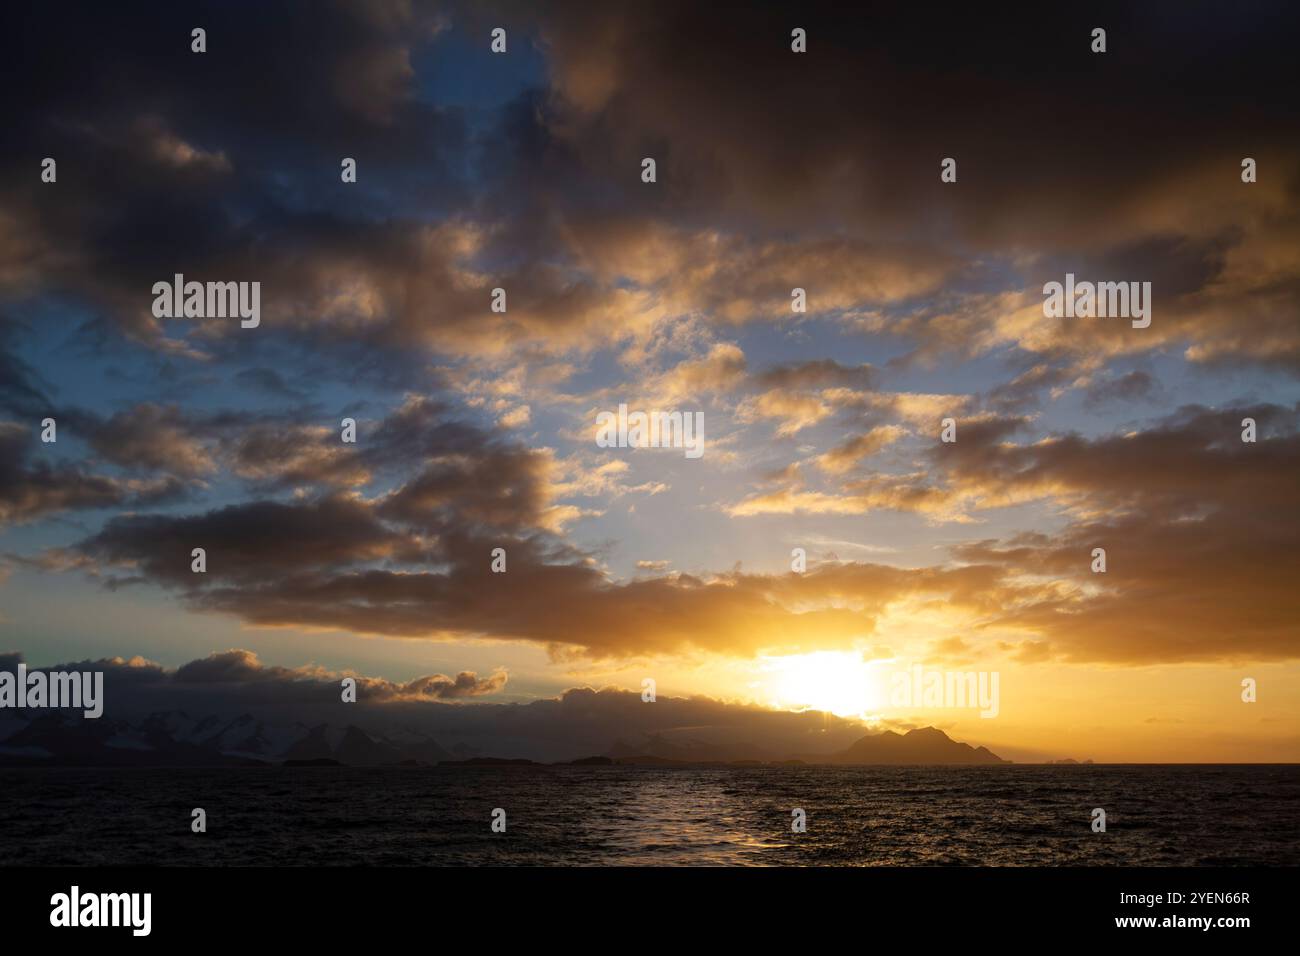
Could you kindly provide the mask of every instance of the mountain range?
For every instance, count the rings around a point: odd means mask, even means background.
[[[30,718],[20,715],[0,717],[0,766],[207,766],[315,762],[334,762],[351,766],[469,762],[511,759],[511,753],[489,757],[461,743],[447,750],[427,734],[413,728],[365,729],[358,726],[267,721],[245,714],[230,719],[208,714],[199,718],[178,710],[152,713],[138,721],[90,719],[53,710]],[[616,739],[605,754],[591,756],[587,762],[666,766],[711,763],[793,763],[848,765],[962,765],[1007,763],[986,749],[958,742],[929,726],[901,734],[891,731],[866,735],[842,750],[824,754],[796,754],[775,760],[758,745],[731,744],[724,747],[704,741],[673,739],[655,733],[635,740]]]
[[[924,765],[929,764],[960,765],[1009,763],[982,746],[976,747],[952,740],[944,732],[933,727],[912,729],[904,734],[888,731],[863,737],[844,750],[826,757],[824,762],[835,764],[860,765]]]

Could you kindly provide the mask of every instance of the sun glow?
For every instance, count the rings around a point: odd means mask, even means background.
[[[766,658],[763,663],[764,684],[771,706],[783,709],[815,709],[846,717],[867,717],[880,710],[884,702],[880,674],[875,662],[866,660],[858,652],[823,651],[800,655]]]

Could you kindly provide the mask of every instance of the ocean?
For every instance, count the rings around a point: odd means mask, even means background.
[[[224,769],[7,769],[0,772],[0,865],[333,866],[546,865],[1012,866],[1045,865],[1113,866],[1294,865],[1300,862],[1300,765],[1012,765],[985,767],[794,767],[739,769],[667,769],[632,767],[279,767]],[[206,810],[207,833],[190,832],[193,808]],[[1091,831],[1092,810],[1106,810],[1106,833]],[[790,830],[795,807],[806,811],[806,833]],[[493,810],[505,810],[505,833],[491,831]]]

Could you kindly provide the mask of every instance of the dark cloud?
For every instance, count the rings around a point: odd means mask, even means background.
[[[243,649],[233,649],[186,663],[169,676],[174,684],[273,684],[277,693],[301,700],[324,699],[333,694],[339,694],[341,676],[353,676],[357,683],[357,701],[378,702],[398,700],[435,700],[480,697],[497,693],[505,687],[509,677],[503,669],[481,679],[473,672],[463,671],[452,677],[441,674],[422,676],[403,683],[356,675],[337,675],[318,667],[290,668],[263,664],[254,652]]]
[[[187,478],[200,476],[214,470],[216,466],[207,448],[189,431],[183,411],[174,406],[162,406],[146,403],[115,414],[106,420],[95,421],[88,416],[76,416],[93,425],[86,436],[92,449],[105,460],[123,467],[148,471],[160,471]]]
[[[449,518],[458,525],[509,531],[545,525],[551,495],[546,482],[550,459],[542,453],[523,448],[503,446],[483,448],[474,456],[447,454],[434,457],[418,475],[387,498],[377,512],[386,519],[431,529],[440,528]]]
[[[469,634],[547,644],[555,653],[615,657],[699,648],[746,654],[762,649],[836,646],[873,626],[873,617],[898,596],[924,591],[944,595],[955,604],[984,601],[964,583],[970,574],[935,572],[915,577],[884,567],[861,567],[853,583],[835,583],[847,570],[809,575],[808,582],[736,573],[706,579],[682,575],[613,583],[582,553],[564,544],[546,529],[552,518],[544,456],[534,452],[487,444],[474,455],[438,457],[399,489],[374,499],[337,495],[291,502],[256,501],[189,516],[142,514],[116,517],[61,557],[66,566],[93,564],[103,573],[123,571],[181,591],[194,608],[231,613],[253,623],[336,627],[367,633],[426,638]],[[857,609],[806,606],[831,597],[821,586],[852,592]],[[506,574],[491,571],[492,551],[501,546],[508,553]],[[191,572],[192,548],[206,549],[207,573]]]
[[[1073,519],[1063,531],[957,547],[953,554],[969,566],[906,569],[858,564],[819,567],[800,577],[732,573],[703,578],[679,574],[614,584],[582,556],[546,535],[546,479],[526,452],[438,462],[400,489],[376,501],[339,497],[289,504],[258,502],[191,517],[137,516],[116,518],[75,549],[83,558],[134,568],[163,584],[181,588],[194,607],[232,613],[254,624],[334,627],[405,637],[480,635],[541,643],[560,656],[622,657],[702,649],[735,654],[842,646],[874,629],[876,618],[893,605],[923,597],[986,616],[986,624],[1028,629],[1058,652],[1079,659],[1157,660],[1218,659],[1238,653],[1282,659],[1297,651],[1287,623],[1296,611],[1288,581],[1295,571],[1293,534],[1277,518],[1300,508],[1293,477],[1300,453],[1297,410],[1263,406],[1219,411],[1189,408],[1144,431],[1092,439],[1070,434],[1024,444],[1011,441],[1026,419],[987,419],[965,423],[956,444],[936,446],[931,456],[944,479],[933,484],[879,476],[847,483],[844,496],[810,496],[805,506],[853,511],[886,508],[942,513],[947,509],[982,509],[1041,499],[1057,501]],[[1108,577],[1089,580],[1090,549],[1100,543],[1113,553]],[[1260,423],[1258,444],[1240,442],[1240,419],[1249,415]],[[207,547],[209,573],[190,573],[190,548]],[[501,545],[508,553],[508,573],[491,572],[491,550]],[[1114,631],[1124,621],[1142,637],[1132,643]],[[1234,642],[1225,645],[1210,619],[1234,630]],[[1044,573],[1059,575],[1056,583],[1032,583]]]
[[[91,472],[82,465],[64,461],[32,460],[32,449],[41,443],[33,430],[12,422],[0,422],[0,525],[12,522],[22,522],[65,510],[151,505],[178,498],[184,489],[172,478],[128,480]]]
[[[453,678],[441,674],[417,679],[400,686],[400,693],[417,695],[437,699],[457,699],[484,696],[496,693],[504,688],[508,679],[505,671],[499,671],[486,678],[479,678],[475,672],[462,671]]]
[[[1142,663],[1201,660],[1292,659],[1300,652],[1291,623],[1300,611],[1290,583],[1299,571],[1292,515],[1300,513],[1300,407],[1258,405],[1214,410],[1192,405],[1146,428],[1089,438],[1072,432],[1016,442],[1031,423],[1026,418],[986,418],[960,423],[955,444],[934,443],[927,455],[933,471],[911,475],[874,475],[845,481],[834,493],[809,490],[799,472],[781,477],[778,488],[757,493],[732,508],[732,514],[794,513],[861,514],[879,510],[913,511],[936,520],[969,521],[979,512],[1032,502],[1049,502],[1059,511],[1064,527],[951,547],[952,556],[984,576],[989,615],[979,629],[1013,627],[1030,633],[1019,658]],[[1105,547],[1109,565],[1105,575],[1091,573],[1092,549]],[[1259,440],[1252,444],[1241,440],[1244,418],[1256,420]]]
[[[824,359],[776,366],[765,370],[755,376],[755,383],[762,388],[800,389],[841,387],[846,388],[869,389],[876,387],[877,373],[871,366],[844,366],[832,359]]]
[[[267,422],[251,426],[226,439],[225,448],[230,469],[236,474],[257,484],[271,488],[304,486],[351,487],[364,485],[372,479],[377,462],[359,453],[355,445],[343,443],[341,427]]]
[[[525,459],[529,456],[521,449],[494,448],[495,439],[481,428],[458,419],[453,406],[422,396],[408,396],[407,400],[376,421],[354,410],[357,442],[343,442],[342,415],[331,417],[313,404],[261,411],[205,411],[176,404],[138,403],[108,416],[93,410],[70,406],[51,413],[57,415],[62,436],[84,440],[98,460],[133,474],[152,474],[176,485],[227,473],[244,480],[256,491],[270,493],[287,488],[327,490],[362,486],[381,476],[400,476],[438,459],[463,461],[476,460],[487,454]]]
[[[1047,494],[1070,505],[1076,518],[1058,534],[1029,533],[1010,540],[961,546],[955,552],[961,559],[1058,579],[1059,592],[1004,611],[998,621],[1027,629],[1045,640],[1052,651],[1069,660],[1144,662],[1201,660],[1290,659],[1300,653],[1293,625],[1300,608],[1291,582],[1300,571],[1293,523],[1286,517],[1300,512],[1300,486],[1294,479],[1300,463],[1300,409],[1263,406],[1216,411],[1189,406],[1156,427],[1139,433],[1088,440],[1074,435],[1026,446],[1002,446],[952,463],[957,485],[992,497]],[[1241,442],[1242,418],[1255,417],[1261,433],[1258,444]],[[1106,574],[1091,573],[1092,551],[1099,546],[1107,552]]]
[[[1085,391],[1084,404],[1090,409],[1096,409],[1111,403],[1128,403],[1152,399],[1159,391],[1159,381],[1150,373],[1139,368],[1116,377],[1095,382]]]
[[[339,495],[299,504],[265,501],[234,505],[196,516],[131,515],[114,517],[96,534],[79,544],[79,551],[108,565],[138,567],[153,580],[174,585],[209,580],[241,582],[250,587],[270,577],[293,577],[296,573],[315,568],[383,560],[419,560],[425,553],[416,536],[388,529],[364,503]],[[191,571],[194,548],[204,548],[209,578]]]
[[[1092,439],[1071,433],[1021,445],[1004,441],[1026,424],[1023,420],[1008,419],[971,423],[953,444],[934,448],[930,457],[945,473],[952,491],[982,499],[985,507],[1029,497],[1053,497],[1083,510],[1119,512],[1140,508],[1159,520],[1174,521],[1218,509],[1277,508],[1294,499],[1297,487],[1289,475],[1300,446],[1300,410],[1270,404],[1213,410],[1191,405],[1150,428]],[[1252,444],[1241,441],[1243,418],[1252,417],[1259,423],[1260,441]]]
[[[0,52],[40,95],[6,93],[10,133],[64,163],[57,189],[39,183],[33,155],[13,155],[0,194],[0,289],[76,294],[151,349],[198,357],[239,348],[228,324],[157,324],[147,311],[150,284],[173,273],[264,281],[267,335],[285,335],[303,347],[409,359],[410,352],[485,355],[507,349],[590,350],[644,334],[661,315],[696,314],[723,325],[788,315],[790,288],[806,287],[814,314],[896,308],[867,320],[926,349],[1138,352],[1191,341],[1191,360],[1300,368],[1294,250],[1300,237],[1295,170],[1300,143],[1291,120],[1298,71],[1282,38],[1293,32],[1294,12],[1279,4],[1252,7],[1249,33],[1176,5],[1107,10],[946,11],[941,32],[929,11],[898,2],[852,12],[835,3],[800,9],[810,52],[790,54],[788,13],[668,4],[549,5],[324,4],[310,15],[291,3],[267,3],[250,31],[240,11],[219,4],[183,15],[160,7],[143,22],[78,3],[27,9]],[[414,66],[449,33],[481,35],[495,22],[511,22],[516,43],[540,45],[548,70],[484,118],[436,101]],[[1115,323],[1065,327],[1044,337],[986,320],[1007,315],[1001,296],[1023,292],[1032,307],[1044,277],[1063,271],[1153,281],[1157,298],[1155,325],[1139,337]],[[364,173],[354,189],[337,183],[339,157],[356,154]],[[187,34],[197,18],[208,24],[209,53],[190,54]],[[1096,20],[1108,23],[1110,52],[1092,55],[1088,35]],[[1265,171],[1253,186],[1240,183],[1238,163],[1249,152]],[[486,310],[489,291],[507,287],[512,307],[504,317]],[[659,159],[660,181],[648,189],[637,174],[644,155]],[[939,183],[939,159],[958,158],[959,183]]]
[[[1294,654],[1280,621],[1295,609],[1277,571],[1294,572],[1279,514],[1295,514],[1295,412],[1278,405],[1187,412],[1129,434],[1034,433],[1033,411],[1058,390],[1086,387],[1085,404],[1151,395],[1151,373],[1111,369],[1154,351],[1191,361],[1300,369],[1296,126],[1293,10],[1266,3],[1239,17],[1171,6],[1098,10],[946,11],[892,2],[849,15],[840,4],[800,8],[810,53],[789,53],[790,12],[672,2],[661,4],[431,6],[267,3],[251,29],[246,12],[222,3],[135,17],[94,4],[27,6],[0,41],[0,55],[27,84],[0,89],[9,136],[24,146],[0,161],[0,297],[17,308],[52,305],[79,349],[156,358],[113,379],[169,397],[56,412],[93,454],[83,465],[39,459],[22,425],[0,424],[0,520],[20,521],[73,508],[141,508],[204,482],[235,476],[253,499],[191,513],[123,513],[48,561],[172,587],[192,606],[263,625],[320,626],[407,637],[523,640],[594,657],[838,647],[871,633],[879,617],[902,602],[934,602],[1027,632],[1022,659],[1190,660],[1235,653]],[[846,564],[790,575],[660,575],[617,584],[592,556],[558,536],[579,510],[559,499],[557,457],[464,421],[449,383],[474,377],[457,360],[544,362],[558,352],[615,352],[685,318],[696,352],[650,383],[656,394],[736,397],[741,422],[772,422],[783,439],[832,421],[852,428],[808,467],[784,467],[772,487],[729,508],[730,515],[910,512],[939,523],[1034,501],[1057,507],[1063,529],[958,549],[959,563],[912,568]],[[546,66],[496,107],[476,112],[441,99],[415,67],[448,33],[500,22],[544,53]],[[750,322],[788,322],[792,286],[807,289],[811,317],[910,348],[885,370],[812,358],[752,372],[739,346],[711,339]],[[174,275],[263,282],[265,319],[254,340],[230,322],[154,320],[151,284]],[[1153,282],[1154,325],[1042,320],[1040,283],[1070,270],[1082,277]],[[976,397],[880,392],[880,377],[948,354],[1009,362],[1011,380]],[[0,324],[0,403],[29,424],[53,393],[21,348],[35,323]],[[960,417],[957,444],[926,443],[904,471],[875,469],[869,459],[945,413]],[[332,401],[352,408],[361,382],[394,399],[417,380],[420,393],[359,422],[356,447],[340,443]],[[294,403],[274,413],[215,409],[198,390],[213,377]],[[1111,578],[1083,578],[1078,551],[1096,539],[1117,540]],[[1211,601],[1246,615],[1228,649],[1193,618],[1227,628]],[[255,683],[251,661],[222,658],[187,673],[232,669]],[[1138,652],[1114,635],[1123,609],[1142,633]],[[1112,51],[1089,54],[1088,33],[1104,18]],[[1236,440],[1245,413],[1262,423],[1257,446]],[[355,190],[337,180],[341,156],[361,164]],[[1240,183],[1240,156],[1260,159],[1260,183]],[[189,28],[207,26],[209,53],[189,53]],[[59,183],[39,182],[39,160],[58,157]],[[638,180],[642,156],[660,162],[653,189]],[[938,182],[942,157],[958,158],[959,182]],[[489,571],[494,547],[508,551],[508,574]],[[206,548],[208,573],[190,572],[192,548]],[[507,313],[488,310],[496,286],[508,289]],[[1245,570],[1214,578],[1216,560]],[[1269,605],[1259,613],[1228,585]],[[454,694],[461,678],[426,685]]]
[[[1035,356],[1036,361],[1009,381],[1001,384],[990,391],[987,396],[987,406],[998,415],[1011,416],[1019,415],[1036,408],[1041,404],[1043,393],[1068,387],[1081,373],[1076,362],[1068,358],[1041,356]]]
[[[191,661],[177,668],[171,679],[177,683],[207,683],[269,681],[281,682],[301,679],[308,675],[290,668],[261,664],[254,652],[242,649],[233,649],[223,652],[216,652],[203,659]]]

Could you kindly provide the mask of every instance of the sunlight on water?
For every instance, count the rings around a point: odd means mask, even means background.
[[[477,864],[576,865],[1043,865],[1230,865],[1291,863],[1300,837],[1300,766],[1127,766],[1055,767],[1025,765],[975,768],[803,767],[752,769],[664,769],[605,767],[423,768],[284,768],[209,770],[8,770],[0,774],[0,829],[25,835],[0,849],[0,864],[325,865],[450,865]],[[186,808],[193,793],[203,793],[209,819],[222,821],[203,842],[189,839]],[[1089,810],[1102,802],[1113,808],[1104,840],[1089,830]],[[488,822],[495,806],[508,810],[507,832],[492,833]],[[807,832],[791,832],[791,809],[807,813]]]

